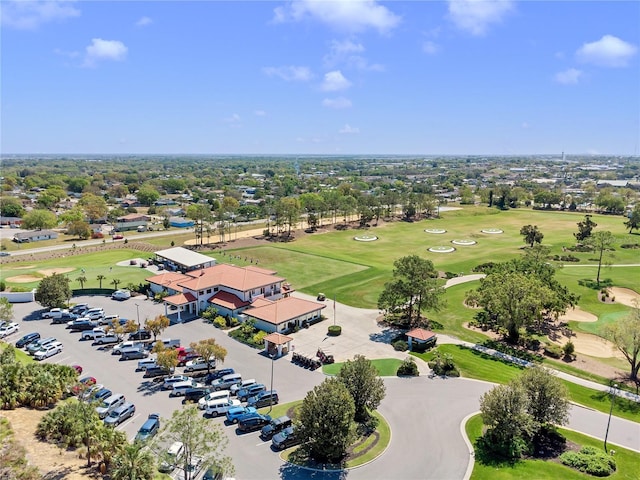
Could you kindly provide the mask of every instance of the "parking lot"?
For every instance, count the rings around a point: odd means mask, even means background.
[[[150,413],[159,413],[162,418],[169,418],[174,410],[182,407],[182,398],[169,396],[170,391],[160,389],[161,382],[143,378],[143,371],[136,372],[137,360],[121,361],[119,356],[111,354],[111,346],[94,346],[90,340],[81,341],[81,332],[71,332],[62,324],[54,324],[48,319],[40,319],[44,311],[38,303],[14,304],[14,316],[21,329],[4,340],[14,343],[25,334],[36,331],[44,338],[51,336],[62,342],[64,348],[62,352],[49,358],[45,362],[70,365],[82,365],[83,371],[82,376],[94,376],[98,382],[116,393],[121,393],[136,406],[135,415],[115,428],[124,431],[131,440]],[[254,378],[269,388],[271,383],[272,360],[257,350],[239,343],[211,325],[198,319],[185,323],[175,323],[162,333],[161,338],[180,339],[183,346],[205,338],[213,338],[229,351],[222,368],[233,368],[245,378]],[[240,435],[236,433],[236,426],[224,426],[224,416],[207,420],[222,425],[229,439],[227,454],[232,457],[237,471],[237,478],[265,478],[265,467],[270,466],[274,479],[282,463],[277,453],[270,450],[270,441],[261,441],[259,431]],[[273,388],[278,391],[281,403],[300,399],[314,386],[323,380],[323,376],[319,371],[311,372],[291,364],[288,357],[273,360]],[[164,307],[140,296],[123,301],[118,301],[102,296],[73,297],[72,303],[87,303],[92,307],[102,307],[107,315],[115,314],[123,318],[137,320],[139,312],[140,323],[164,313]],[[182,373],[184,368],[179,366],[175,373]]]

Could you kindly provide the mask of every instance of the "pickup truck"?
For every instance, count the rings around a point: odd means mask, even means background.
[[[83,332],[80,339],[82,340],[95,339],[97,335],[105,335],[105,331],[102,327],[98,327],[91,330],[89,330],[83,331]]]
[[[93,344],[99,345],[108,344],[115,344],[121,341],[120,337],[114,333],[100,333],[95,335]]]
[[[41,316],[42,319],[49,319],[60,318],[65,314],[69,315],[69,311],[66,309],[57,308],[53,308],[48,311],[49,312],[44,312]]]

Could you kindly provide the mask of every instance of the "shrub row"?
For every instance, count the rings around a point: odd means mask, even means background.
[[[602,450],[595,447],[585,446],[578,452],[571,451],[563,453],[560,457],[561,462],[565,465],[591,475],[602,477],[608,476],[616,471],[616,463],[613,457],[612,457]]]

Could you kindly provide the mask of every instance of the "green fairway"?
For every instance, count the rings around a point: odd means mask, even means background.
[[[483,464],[477,457],[470,480],[518,480],[522,479],[553,480],[559,479],[568,480],[585,480],[595,478],[554,461],[534,460],[523,460],[513,463]],[[624,480],[638,480],[638,466],[640,462],[640,454],[620,447],[611,445],[615,450],[615,458],[618,470],[610,478]],[[582,446],[592,446],[602,449],[603,445],[602,441],[570,430],[559,428],[560,433],[566,437],[567,441]],[[467,436],[473,445],[481,435],[483,425],[481,415],[476,415],[468,420],[465,429]]]

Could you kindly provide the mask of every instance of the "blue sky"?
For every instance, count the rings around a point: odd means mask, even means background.
[[[1,153],[402,154],[522,154],[547,153],[640,154],[640,1],[587,1],[371,1],[157,1],[129,2],[2,0]]]

